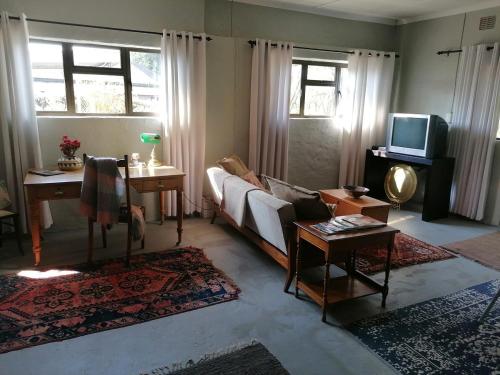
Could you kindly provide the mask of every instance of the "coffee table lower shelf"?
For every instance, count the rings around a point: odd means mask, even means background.
[[[326,302],[328,306],[345,300],[348,300],[379,293],[382,293],[382,286],[377,287],[369,284],[352,276],[348,275],[329,279],[327,289]],[[322,306],[324,305],[324,280],[312,281],[301,279],[296,286],[301,290],[315,302]]]

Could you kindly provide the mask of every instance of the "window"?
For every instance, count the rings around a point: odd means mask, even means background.
[[[31,40],[30,47],[34,85],[35,104],[38,115],[156,115],[159,111],[159,98],[160,54],[156,51],[121,47]]]
[[[341,78],[347,70],[347,64],[327,62],[300,60],[294,60],[292,67],[291,88],[290,111],[291,117],[333,117],[335,114],[336,107],[340,93],[339,88],[339,82]]]

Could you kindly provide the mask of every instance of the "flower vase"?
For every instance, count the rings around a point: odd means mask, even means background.
[[[58,162],[57,162],[59,170],[64,171],[75,171],[80,169],[83,167],[83,163],[81,159],[72,155],[62,155],[58,160]]]

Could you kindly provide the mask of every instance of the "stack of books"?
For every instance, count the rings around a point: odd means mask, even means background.
[[[339,216],[329,220],[329,221],[311,225],[315,229],[316,229],[325,234],[329,235],[364,229],[374,228],[386,226],[386,223],[380,221],[364,215],[360,214],[355,214],[351,215]]]

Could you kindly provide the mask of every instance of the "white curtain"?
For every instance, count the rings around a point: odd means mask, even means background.
[[[163,159],[164,163],[172,165],[186,173],[184,180],[184,213],[202,212],[202,197],[204,173],[205,154],[206,104],[206,35],[202,34],[197,38],[191,33],[171,31],[164,31],[161,42],[162,99],[162,129]],[[168,193],[166,201],[167,215],[176,215],[176,199],[175,194]]]
[[[289,117],[291,72],[293,52],[293,45],[289,43],[265,41],[257,39],[253,49],[252,64],[250,114],[249,153],[249,167],[257,174],[265,174],[283,180],[287,180],[288,148]]]
[[[342,84],[345,88],[342,93],[343,97],[338,111],[339,115],[336,121],[343,127],[341,157],[339,177],[339,185],[354,184],[361,185],[363,181],[366,149],[374,145],[384,145],[387,125],[387,118],[390,106],[395,62],[395,53],[390,53],[378,51],[356,50],[354,54],[348,56],[348,64],[347,81]]]
[[[456,158],[454,177],[451,199],[451,211],[469,218],[477,220],[483,219],[490,178],[495,139],[499,123],[500,77],[499,43],[495,43],[493,50],[487,50],[487,46],[483,44],[474,46],[463,47],[457,77],[456,95],[449,138],[449,154]]]
[[[32,82],[32,75],[29,51],[29,36],[26,18],[23,14],[20,20],[9,20],[7,12],[2,12],[0,22],[0,145],[1,149],[0,162],[0,179],[5,179],[15,208],[20,214],[23,230],[27,231],[26,206],[24,194],[23,180],[29,168],[42,168],[42,162]],[[44,227],[49,227],[52,223],[52,218],[46,201],[42,206],[41,219]]]

